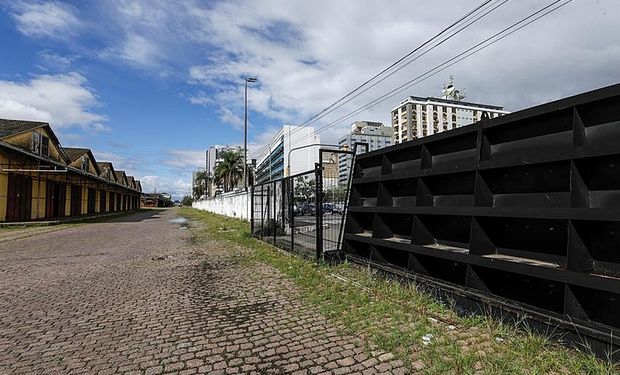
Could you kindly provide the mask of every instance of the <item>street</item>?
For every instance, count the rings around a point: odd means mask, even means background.
[[[189,231],[175,209],[142,212],[103,222],[54,229],[28,230],[21,237],[11,230],[0,233],[0,374],[114,374],[275,373],[396,373],[404,371],[400,362],[369,357],[358,338],[341,334],[337,326],[320,316],[317,309],[301,301],[294,285],[275,269],[263,264],[246,264],[237,260],[234,247],[214,241],[201,249],[191,243]]]

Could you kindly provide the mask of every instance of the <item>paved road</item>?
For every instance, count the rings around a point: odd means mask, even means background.
[[[337,327],[300,301],[295,287],[272,267],[240,261],[237,250],[214,241],[201,248],[191,244],[188,231],[172,221],[177,215],[175,209],[137,214],[103,223],[95,223],[38,234],[29,232],[28,236],[0,242],[0,374],[235,374],[292,374],[403,373],[404,369],[386,353],[365,354],[358,339],[341,334]]]

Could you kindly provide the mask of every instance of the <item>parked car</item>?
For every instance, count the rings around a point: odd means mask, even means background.
[[[322,205],[323,213],[324,214],[332,214],[334,210],[333,205],[334,204],[329,203],[325,203]]]
[[[316,211],[316,207],[314,203],[304,203],[301,207],[301,214],[304,215],[314,215]]]
[[[344,204],[340,203],[335,203],[337,204],[333,204],[333,208],[332,212],[335,214],[343,215],[345,210]]]

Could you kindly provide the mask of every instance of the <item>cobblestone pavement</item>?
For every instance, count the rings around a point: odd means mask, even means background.
[[[291,373],[296,374],[405,373],[402,363],[393,359],[390,353],[366,354],[357,338],[341,334],[339,329],[299,300],[296,289],[287,278],[272,268],[243,261],[235,249],[216,242],[198,249],[189,240],[189,230],[169,220],[176,218],[176,209],[135,214],[103,223],[87,224],[0,243],[0,374],[268,374]]]

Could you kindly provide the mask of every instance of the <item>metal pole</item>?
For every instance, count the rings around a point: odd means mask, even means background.
[[[273,218],[274,222],[273,227],[273,235],[274,245],[278,246],[277,245],[276,243],[277,237],[277,191],[276,186],[277,182],[275,180],[273,183],[273,212],[274,216]]]
[[[244,174],[243,178],[244,182],[244,188],[246,192],[248,187],[247,180],[247,93],[248,81],[246,77],[245,81],[244,98],[244,161],[243,170]]]
[[[251,235],[254,236],[254,187],[253,184],[250,188],[250,217],[251,231]]]
[[[315,209],[316,235],[316,257],[317,265],[320,261],[323,253],[322,211],[322,201],[321,197],[322,193],[322,170],[321,163],[315,163],[315,176],[316,180],[315,187],[315,197],[316,205]]]
[[[294,252],[294,219],[295,215],[294,204],[294,176],[293,178],[289,178],[289,192],[290,196],[289,200],[290,216],[290,220],[291,240],[291,252]]]
[[[261,206],[260,204],[261,210],[261,226],[260,237],[262,241],[264,230],[264,189],[264,185],[261,185]]]

